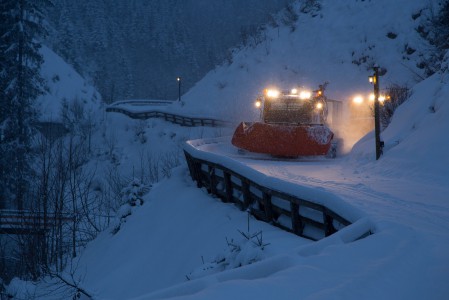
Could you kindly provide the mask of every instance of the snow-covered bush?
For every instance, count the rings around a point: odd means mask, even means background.
[[[310,13],[312,16],[316,16],[318,11],[320,11],[322,7],[320,2],[317,0],[305,0],[301,5],[300,10],[302,13],[306,13],[306,14]]]
[[[152,186],[147,186],[142,183],[139,179],[134,178],[122,191],[122,202],[125,203],[129,204],[131,206],[139,206],[143,204],[143,200],[142,197],[148,192],[151,187]]]
[[[445,58],[446,52],[449,48],[449,0],[446,0],[439,3],[439,10],[437,14],[433,14],[427,18],[425,23],[419,27],[417,29],[423,38],[427,39],[434,49],[429,49],[428,53],[424,54],[423,60],[418,63],[418,66],[426,71],[426,75],[430,76],[434,73],[440,71],[445,72]]]
[[[387,88],[387,94],[389,97],[388,101],[385,101],[381,107],[380,116],[380,120],[381,124],[384,129],[389,125],[396,109],[410,97],[410,90],[407,86],[392,85]]]
[[[264,251],[265,247],[269,245],[269,243],[264,243],[262,231],[252,233],[239,231],[242,237],[235,240],[233,239],[229,240],[226,238],[228,248],[226,249],[225,253],[217,255],[215,259],[209,263],[205,263],[200,267],[196,269],[186,276],[188,280],[200,278],[208,275],[217,273],[225,270],[237,268],[263,260],[265,257]]]
[[[121,193],[122,197],[122,205],[118,210],[116,215],[116,219],[115,223],[111,232],[115,234],[121,229],[122,224],[126,222],[126,218],[131,215],[134,207],[140,207],[143,203],[143,196],[149,192],[152,186],[145,185],[135,178],[124,188],[123,188]]]
[[[289,4],[285,10],[285,12],[283,16],[282,17],[282,23],[285,25],[289,26],[292,32],[296,30],[296,23],[299,17],[297,12],[296,11],[294,6],[290,4]]]
[[[146,131],[147,125],[146,121],[142,120],[138,120],[134,125],[133,129],[134,129],[135,136],[136,140],[143,144],[147,142]]]

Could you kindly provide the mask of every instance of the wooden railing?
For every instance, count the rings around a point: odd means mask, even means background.
[[[159,111],[153,110],[138,112],[127,110],[127,108],[110,106],[106,108],[106,112],[116,112],[124,114],[131,118],[136,119],[162,118],[166,121],[181,125],[182,126],[188,126],[192,127],[197,126],[210,126],[212,127],[225,126],[226,122],[218,120],[211,118],[204,118],[183,116],[166,112]]]
[[[334,233],[342,228],[352,223],[323,205],[315,203],[287,193],[265,187],[242,175],[222,165],[201,159],[196,158],[186,151],[184,151],[186,159],[192,179],[196,181],[199,188],[205,187],[209,193],[216,195],[224,202],[234,203],[242,210],[247,210],[258,219],[268,222],[276,226],[300,236],[314,240],[318,240]]]
[[[57,224],[57,222],[68,222],[73,221],[73,218],[65,214],[61,216],[56,216],[52,213],[46,216],[41,212],[35,212],[24,210],[8,210],[2,209],[0,212],[0,234],[41,234]]]

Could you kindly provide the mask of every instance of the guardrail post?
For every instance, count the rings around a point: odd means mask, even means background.
[[[333,218],[325,212],[327,211],[325,209],[323,212],[323,218],[325,234],[326,237],[329,236],[337,231],[334,227],[333,224]]]
[[[229,173],[225,172],[224,173],[224,180],[226,195],[224,203],[225,202],[233,202],[233,189],[232,185],[231,176]]]
[[[303,225],[300,218],[299,213],[299,206],[297,203],[291,202],[290,203],[291,218],[292,224],[292,230],[295,234],[300,235],[302,235],[303,231]]]
[[[263,202],[265,215],[267,222],[271,222],[273,218],[273,213],[271,199],[271,195],[266,192],[263,192]]]
[[[196,162],[192,156],[186,152],[184,152],[188,166],[190,174],[193,180],[197,182],[197,187],[200,188],[204,185],[202,183],[201,168],[201,163]]]
[[[210,192],[215,195],[217,194],[217,192],[216,185],[217,185],[215,173],[215,168],[209,165],[208,168],[209,174],[210,188]]]
[[[242,185],[243,201],[244,199],[243,206],[243,210],[247,209],[250,205],[252,201],[251,200],[250,185],[248,180],[244,179],[242,179]]]
[[[194,161],[193,164],[197,180],[197,187],[200,188],[204,186],[202,180],[202,176],[201,165],[202,167],[201,163]]]
[[[193,180],[195,180],[195,176],[193,171],[192,160],[191,156],[185,151],[184,152],[184,153],[186,160],[190,175]]]

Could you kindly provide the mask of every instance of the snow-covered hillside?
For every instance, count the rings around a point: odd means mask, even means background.
[[[312,88],[329,80],[328,94],[330,98],[347,100],[355,93],[368,93],[372,88],[368,82],[371,64],[375,62],[389,71],[381,79],[382,88],[394,82],[412,87],[412,97],[397,110],[390,125],[382,133],[385,147],[383,156],[376,162],[374,154],[374,136],[371,132],[353,146],[351,153],[333,160],[303,161],[262,161],[235,158],[221,159],[220,154],[228,149],[220,147],[206,156],[233,168],[246,169],[265,184],[292,192],[318,198],[322,195],[343,213],[349,215],[354,223],[330,237],[317,242],[308,241],[251,218],[249,232],[262,231],[266,245],[262,251],[253,245],[242,243],[241,255],[230,256],[230,239],[237,241],[243,237],[237,230],[247,231],[247,215],[232,205],[222,203],[192,182],[185,163],[171,171],[171,177],[154,185],[141,206],[135,207],[115,235],[110,227],[88,245],[73,270],[75,282],[98,299],[395,299],[446,299],[449,294],[449,203],[447,196],[449,192],[449,140],[446,136],[449,129],[449,91],[448,74],[436,74],[420,82],[423,73],[416,65],[425,53],[427,45],[414,29],[437,7],[438,1],[402,0],[352,1],[320,1],[322,9],[306,14],[300,14],[292,32],[292,24],[269,29],[266,39],[256,47],[235,52],[233,63],[212,71],[183,97],[184,106],[177,103],[168,109],[181,113],[218,117],[226,120],[237,121],[257,118],[259,113],[253,106],[253,99],[267,86],[289,87],[299,85]],[[227,133],[205,128],[187,129],[158,120],[150,120],[142,123],[112,113],[107,115],[103,141],[112,141],[120,169],[134,176],[146,152],[180,151],[179,146],[184,139],[212,137]],[[241,268],[221,270],[210,267],[225,257],[232,263],[242,263]],[[138,126],[143,126],[147,140],[143,142],[135,133]],[[357,234],[369,230],[374,234],[354,242]],[[19,281],[14,281],[9,289],[24,290]]]
[[[211,114],[227,119],[240,120],[258,118],[258,113],[253,104],[256,97],[265,88],[272,86],[285,89],[300,85],[313,90],[326,81],[330,82],[327,91],[329,98],[346,101],[356,93],[371,92],[372,88],[368,82],[368,76],[372,74],[371,67],[375,64],[387,69],[386,75],[380,79],[383,88],[393,83],[411,86],[423,77],[423,72],[416,66],[422,54],[428,49],[428,45],[419,35],[416,29],[419,25],[425,22],[436,5],[436,1],[425,2],[417,0],[410,1],[404,0],[395,1],[382,0],[378,1],[322,1],[322,9],[311,13],[299,13],[298,21],[291,26],[279,26],[266,31],[266,36],[257,47],[244,49],[235,53],[232,64],[220,67],[212,71],[184,96],[186,109],[195,110],[201,109],[205,114]],[[302,4],[299,0],[296,4],[297,11]]]
[[[75,71],[72,66],[68,65],[64,60],[47,47],[43,46],[40,51],[44,58],[44,62],[41,69],[42,76],[46,81],[48,88],[48,92],[37,100],[37,108],[39,112],[38,117],[40,121],[62,122],[61,115],[64,102],[69,105],[75,101],[80,102],[86,114],[97,114],[102,109],[101,105],[101,97],[94,87],[90,84]]]

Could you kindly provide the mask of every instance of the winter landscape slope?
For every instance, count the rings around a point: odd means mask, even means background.
[[[430,13],[429,4],[421,1],[385,1],[327,1],[322,4],[322,9],[314,13],[305,14],[300,13],[297,21],[291,26],[281,26],[269,29],[265,33],[266,37],[257,47],[243,49],[235,53],[232,64],[220,67],[210,72],[184,96],[187,108],[194,110],[201,109],[206,114],[212,114],[237,120],[258,118],[258,113],[253,106],[253,101],[262,89],[272,86],[285,89],[300,85],[314,90],[325,81],[329,82],[327,93],[331,99],[347,100],[355,94],[372,91],[366,79],[372,72],[370,68],[375,64],[387,69],[387,73],[381,80],[382,87],[394,83],[413,86],[424,74],[416,65],[429,46],[419,35],[416,28],[426,21]],[[408,47],[415,50],[412,54],[407,54]],[[393,39],[389,33],[396,35]],[[297,10],[301,3],[297,2]]]
[[[48,87],[48,93],[40,97],[37,101],[37,108],[39,112],[39,120],[43,121],[62,122],[61,114],[64,104],[68,105],[74,101],[78,101],[86,113],[93,114],[101,110],[101,97],[94,87],[83,78],[70,66],[64,62],[64,60],[47,47],[43,46],[41,50],[44,60],[41,70],[42,77],[46,80]]]
[[[448,74],[437,74],[418,83],[422,72],[416,65],[427,46],[415,30],[438,1],[377,1],[323,2],[321,10],[310,14],[300,14],[293,33],[288,25],[267,31],[267,40],[255,48],[236,52],[232,64],[212,71],[184,96],[184,105],[173,105],[172,111],[216,116],[228,120],[255,119],[259,116],[252,103],[257,94],[268,85],[287,87],[298,84],[313,87],[326,80],[330,82],[328,92],[331,98],[346,100],[356,92],[369,92],[371,88],[367,81],[370,63],[375,62],[389,70],[381,80],[382,85],[394,83],[406,84],[413,89],[411,98],[397,110],[390,125],[381,133],[386,146],[380,160],[375,162],[373,132],[355,144],[350,153],[333,161],[275,162],[245,160],[225,161],[232,168],[250,168],[268,184],[297,193],[305,191],[318,197],[322,194],[333,195],[327,201],[342,202],[341,214],[349,213],[354,224],[328,238],[315,242],[302,239],[250,218],[250,232],[263,231],[264,242],[269,243],[263,250],[243,242],[241,255],[232,257],[226,240],[243,238],[237,230],[247,231],[247,215],[231,205],[222,203],[196,187],[190,178],[185,163],[173,170],[170,177],[154,185],[141,206],[134,209],[116,235],[107,230],[86,247],[77,265],[75,276],[83,287],[99,299],[245,299],[249,298],[268,299],[446,299],[449,292],[447,281],[449,277],[449,193],[449,140],[447,134],[449,127],[449,91]],[[144,146],[156,151],[166,151],[175,147],[184,139],[216,136],[222,133],[208,129],[191,131],[157,120],[146,122],[148,142]],[[139,154],[143,149],[132,135],[133,120],[112,113],[108,118],[106,136],[116,131],[119,138],[116,142],[122,169],[130,173],[139,163]],[[221,270],[209,268],[211,261],[230,256],[230,263],[243,264],[241,268]],[[358,234],[370,229],[373,234],[363,239],[354,241]],[[222,147],[210,152],[210,156],[220,160],[218,151],[227,152]],[[412,55],[405,54],[406,45],[416,50]],[[254,259],[258,261],[248,265]]]
[[[201,266],[199,258],[203,256],[206,262],[212,260],[220,248],[227,249],[224,239],[241,227],[245,215],[197,190],[187,175],[185,167],[179,169],[176,177],[154,187],[142,209],[126,230],[144,230],[142,234],[101,239],[86,250],[85,263],[98,275],[86,275],[87,285],[112,298],[131,297],[157,286],[167,288],[138,298],[149,299],[179,297],[197,299],[219,299],[257,297],[263,299],[301,297],[311,299],[380,299],[421,298],[444,299],[448,291],[444,280],[449,276],[448,205],[446,198],[449,179],[446,171],[449,142],[444,137],[447,131],[447,82],[438,74],[415,86],[420,71],[416,66],[420,51],[424,52],[427,46],[414,30],[426,15],[427,4],[423,5],[421,1],[356,1],[349,4],[339,2],[325,3],[315,17],[301,14],[294,33],[287,26],[269,31],[267,43],[236,53],[233,64],[214,70],[185,95],[183,109],[230,119],[256,118],[258,113],[252,107],[252,101],[260,90],[270,84],[285,86],[292,84],[315,85],[328,79],[330,97],[345,99],[354,93],[371,90],[367,80],[369,62],[376,62],[388,69],[386,76],[382,77],[382,84],[399,83],[414,86],[412,100],[398,110],[391,125],[381,134],[386,143],[385,154],[379,162],[373,160],[373,139],[370,134],[357,144],[348,156],[329,164],[296,164],[285,166],[273,163],[267,167],[276,172],[271,175],[277,179],[282,172],[285,180],[300,185],[333,192],[362,211],[356,226],[371,228],[374,234],[363,240],[348,244],[351,229],[332,238],[314,244],[291,246],[279,240],[285,234],[254,221],[256,227],[267,231],[269,258],[259,263],[185,283],[182,277],[192,270],[195,260]],[[124,243],[120,239],[135,239],[131,244],[148,255],[132,259],[135,249],[118,251],[124,259],[109,265],[111,259],[101,258],[101,266],[93,262],[99,258],[94,254]],[[139,279],[124,284],[123,268],[136,271]],[[161,242],[158,234],[141,229],[158,226],[168,230]],[[219,222],[228,209],[236,213],[240,221],[232,221],[235,217],[227,215],[232,225]],[[208,207],[220,206],[213,221],[209,220]],[[406,44],[418,50],[408,59],[404,52]],[[183,206],[176,209],[178,202],[199,206],[191,210]],[[166,216],[183,217],[182,226]],[[171,280],[160,280],[174,269]],[[394,40],[387,36],[390,31],[398,35]],[[108,289],[113,281],[123,284]],[[365,54],[370,61],[362,63]],[[175,283],[181,283],[175,287],[168,287]],[[359,66],[352,61],[362,61]]]

